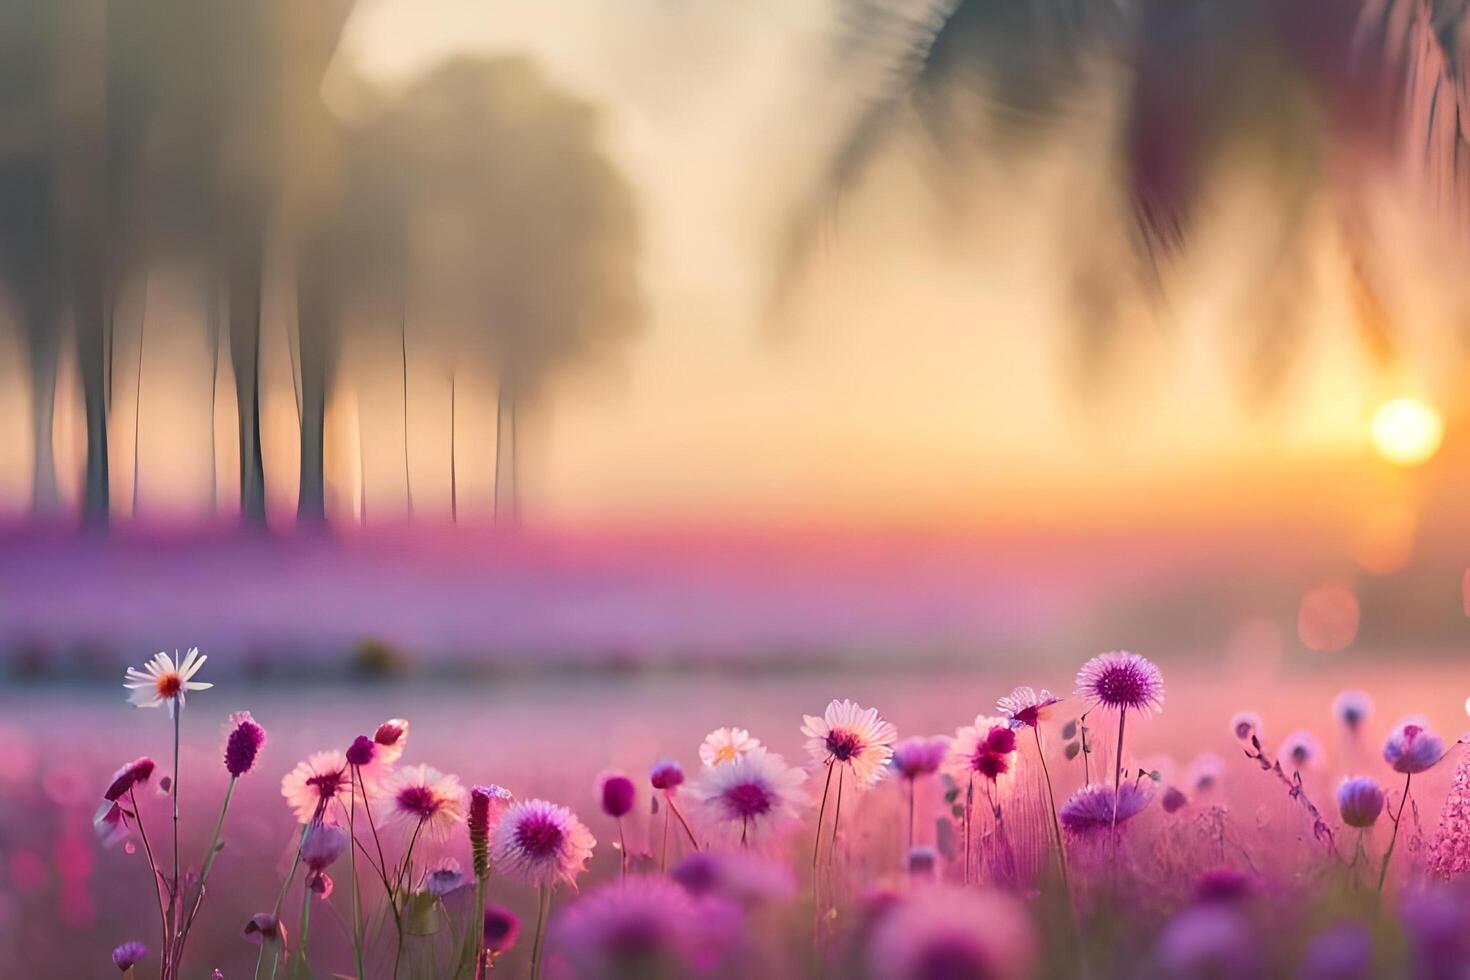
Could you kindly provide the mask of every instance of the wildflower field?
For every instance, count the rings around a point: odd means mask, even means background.
[[[14,976],[108,976],[110,958],[137,977],[220,977],[731,976],[1012,977],[1047,976],[1461,976],[1470,951],[1470,901],[1456,881],[1470,865],[1470,767],[1463,747],[1465,674],[1449,661],[1352,658],[1285,672],[1110,655],[1007,676],[927,671],[610,675],[528,678],[502,684],[258,685],[210,672],[215,664],[166,655],[119,689],[12,688],[5,700],[3,953]]]

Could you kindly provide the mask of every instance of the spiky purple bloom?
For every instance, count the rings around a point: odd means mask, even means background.
[[[685,780],[685,775],[681,767],[676,761],[665,759],[654,764],[650,772],[650,782],[654,788],[667,792],[671,791],[682,785]]]
[[[1297,974],[1298,980],[1369,980],[1373,975],[1373,953],[1371,936],[1364,927],[1355,923],[1345,923],[1331,928],[1314,938],[1307,947]]]
[[[1343,780],[1337,791],[1336,798],[1340,815],[1344,823],[1351,827],[1363,829],[1374,825],[1385,805],[1385,795],[1377,781],[1369,777],[1354,777]]]
[[[596,843],[595,838],[568,808],[540,800],[530,800],[514,804],[505,811],[494,830],[491,851],[494,867],[501,874],[531,885],[553,884],[562,879],[570,883],[584,870]]]
[[[147,956],[147,947],[140,941],[130,941],[119,945],[112,952],[112,962],[121,971],[127,971]]]
[[[1015,726],[1037,727],[1049,708],[1063,699],[1044,689],[1037,691],[1029,686],[1016,687],[1010,695],[997,700],[997,711],[1008,719]]]
[[[230,730],[226,740],[224,757],[225,767],[232,777],[237,778],[251,770],[266,739],[266,731],[253,718],[249,711],[239,711],[232,714],[229,719]]]
[[[923,775],[936,773],[944,760],[949,748],[949,740],[942,736],[927,737],[915,736],[900,740],[894,747],[890,765],[902,778],[912,781]]]
[[[1193,978],[1206,976],[1220,980],[1252,980],[1263,975],[1263,964],[1255,938],[1243,916],[1230,905],[1208,904],[1185,909],[1166,926],[1156,947],[1155,958],[1163,976],[1174,978]]]
[[[1121,711],[1157,712],[1162,710],[1164,687],[1161,673],[1153,663],[1138,654],[1125,651],[1112,651],[1094,657],[1085,663],[1077,675],[1075,696],[1096,705]]]
[[[347,762],[352,766],[360,768],[368,766],[373,762],[377,752],[377,744],[371,739],[364,735],[358,735],[351,744],[346,753]]]
[[[1434,766],[1445,754],[1444,741],[1430,730],[1418,719],[1406,719],[1398,724],[1387,738],[1383,752],[1384,759],[1395,771],[1405,774],[1418,774]]]
[[[616,819],[627,815],[633,808],[636,798],[636,789],[631,779],[621,774],[610,774],[599,780],[598,793],[599,804],[605,814]]]
[[[1363,724],[1372,715],[1373,701],[1366,693],[1358,690],[1344,690],[1337,695],[1333,703],[1333,713],[1342,724],[1351,732],[1355,734],[1360,730]]]
[[[507,952],[514,947],[520,928],[520,919],[512,910],[497,905],[490,905],[484,910],[483,931],[485,947],[488,951],[498,954]]]
[[[1114,824],[1114,789],[1109,784],[1093,784],[1076,791],[1063,805],[1058,816],[1065,830],[1075,835],[1084,836],[1109,829]],[[1116,824],[1121,825],[1144,810],[1153,798],[1152,783],[1124,782],[1117,795]]]
[[[667,879],[632,877],[623,882],[603,886],[585,895],[563,912],[553,929],[552,944],[568,960],[576,977],[686,976],[706,971],[718,961],[738,923],[732,907],[720,903],[696,905],[687,892]]]

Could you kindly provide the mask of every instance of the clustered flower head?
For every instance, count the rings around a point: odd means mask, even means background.
[[[1400,722],[1389,735],[1385,743],[1383,753],[1384,759],[1397,772],[1405,774],[1415,774],[1423,772],[1434,766],[1445,755],[1444,740],[1427,728],[1422,719],[1410,718]]]
[[[1094,784],[1080,789],[1069,798],[1060,810],[1060,823],[1069,832],[1078,836],[1085,836],[1109,829],[1113,824],[1115,817],[1114,788],[1109,784]],[[1122,783],[1116,795],[1116,824],[1121,825],[1143,811],[1153,799],[1153,785],[1150,781]]]
[[[171,718],[177,706],[182,706],[188,691],[206,690],[214,686],[210,683],[197,682],[192,679],[208,658],[200,654],[197,648],[191,648],[182,660],[176,663],[177,651],[173,657],[161,651],[145,664],[142,671],[130,667],[126,669],[124,686],[132,691],[129,700],[138,707],[156,707],[167,704]]]
[[[486,878],[489,870],[489,833],[515,798],[509,791],[497,785],[488,786],[478,785],[471,790],[467,824],[475,873],[478,879]]]
[[[577,875],[583,872],[597,842],[592,834],[568,808],[542,800],[535,799],[513,804],[504,812],[494,831],[491,854],[495,870],[504,876],[532,885],[553,884],[561,880],[573,885]]]
[[[636,789],[631,779],[620,773],[608,773],[599,778],[597,789],[598,802],[603,812],[607,815],[616,819],[627,815],[633,808],[636,798]]]
[[[1011,694],[998,700],[997,711],[1008,719],[1014,727],[1025,727],[1036,728],[1047,716],[1051,707],[1064,699],[1045,689],[1038,691],[1028,686],[1022,686],[1013,690]]]
[[[119,945],[112,952],[112,961],[119,970],[125,972],[129,970],[147,956],[147,947],[140,941],[130,941]]]
[[[950,743],[949,753],[945,768],[958,779],[967,779],[974,774],[996,783],[1013,771],[1017,756],[1017,741],[1015,731],[1005,718],[977,716],[973,725],[960,727]]]
[[[892,767],[903,779],[911,781],[923,775],[932,775],[940,769],[949,750],[949,739],[944,736],[913,736],[902,740],[895,745],[890,763]]]
[[[265,730],[254,720],[249,711],[239,711],[230,715],[228,724],[224,758],[226,769],[232,777],[238,777],[250,771],[266,739]]]
[[[896,727],[882,719],[876,709],[863,707],[849,700],[833,700],[826,708],[822,717],[804,715],[801,733],[809,737],[806,746],[810,756],[820,765],[833,764],[848,767],[856,777],[859,786],[868,786],[878,781],[883,775],[897,737]]]
[[[1077,675],[1075,696],[1097,706],[1115,710],[1146,712],[1161,712],[1164,695],[1164,687],[1161,673],[1153,663],[1140,655],[1125,651],[1114,651],[1095,656],[1086,662]]]
[[[650,783],[656,789],[666,792],[672,792],[685,782],[685,772],[675,760],[664,759],[655,763],[650,770]]]
[[[1385,806],[1385,795],[1377,781],[1367,777],[1353,777],[1344,780],[1338,788],[1336,797],[1340,815],[1344,823],[1351,827],[1364,829],[1373,826]]]

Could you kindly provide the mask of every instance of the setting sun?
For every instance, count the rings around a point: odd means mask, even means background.
[[[1387,461],[1403,466],[1419,465],[1430,459],[1439,449],[1443,436],[1443,422],[1438,412],[1428,404],[1412,397],[1399,397],[1386,402],[1375,412],[1371,424],[1371,437],[1375,451]]]

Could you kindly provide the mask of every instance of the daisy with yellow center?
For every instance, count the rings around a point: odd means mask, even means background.
[[[131,691],[129,701],[139,707],[156,707],[167,703],[171,718],[177,705],[182,707],[187,691],[206,690],[214,685],[191,680],[208,658],[193,647],[180,661],[176,650],[174,657],[161,651],[145,664],[143,670],[127,667],[124,686]]]
[[[731,727],[723,727],[709,733],[700,747],[699,752],[701,762],[706,766],[714,766],[722,763],[734,761],[761,747],[760,740],[751,737],[746,729]]]

